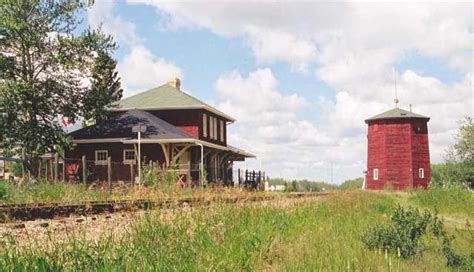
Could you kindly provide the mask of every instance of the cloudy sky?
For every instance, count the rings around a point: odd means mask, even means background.
[[[181,77],[183,89],[236,118],[237,122],[229,126],[229,143],[259,155],[257,160],[249,160],[244,167],[265,169],[270,177],[299,178],[330,181],[330,168],[333,163],[335,183],[361,175],[366,166],[366,127],[364,119],[394,107],[395,77],[401,107],[407,109],[412,103],[414,112],[429,116],[431,162],[441,162],[463,116],[473,116],[473,7],[470,2],[450,3],[414,3],[401,1],[397,3],[331,2],[259,1],[214,1],[96,0],[96,4],[87,12],[87,23],[94,27],[101,24],[104,31],[114,36],[120,47],[116,54],[125,94],[129,96],[162,84],[170,77]]]

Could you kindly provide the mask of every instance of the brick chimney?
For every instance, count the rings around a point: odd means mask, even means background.
[[[180,90],[181,84],[181,82],[179,78],[173,78],[167,81],[168,86],[169,85],[179,90]]]

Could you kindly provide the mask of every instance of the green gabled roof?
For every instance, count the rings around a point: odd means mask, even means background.
[[[365,122],[376,120],[391,119],[396,119],[413,118],[424,119],[429,120],[430,118],[425,116],[408,111],[399,108],[395,108],[390,110],[374,116],[370,118],[365,120]]]
[[[205,109],[223,117],[231,121],[235,121],[233,118],[220,111],[196,98],[168,84],[164,84],[164,85],[151,89],[121,100],[112,111],[118,111],[138,109],[141,110],[155,110],[178,109]]]

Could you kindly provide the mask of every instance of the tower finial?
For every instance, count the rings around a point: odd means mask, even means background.
[[[396,69],[392,68],[394,79],[395,93],[394,104],[395,102],[395,107],[398,108],[399,98],[398,100],[397,84],[397,79],[396,75],[395,70]]]

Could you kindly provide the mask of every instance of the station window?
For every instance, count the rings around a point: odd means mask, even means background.
[[[214,125],[214,137],[213,139],[217,140],[218,138],[218,130],[217,123],[218,125],[217,120],[217,118],[214,118],[214,123],[213,121]]]
[[[419,178],[423,179],[424,177],[424,169],[423,168],[419,168]]]
[[[124,150],[123,151],[123,163],[126,164],[134,164],[136,160],[135,154],[135,150],[133,149],[126,149]]]
[[[96,150],[95,153],[95,164],[98,165],[107,165],[108,151],[106,150]]]
[[[224,142],[224,121],[221,120],[220,123],[220,141],[223,142]]]
[[[213,127],[214,127],[213,117],[211,115],[209,118],[209,130],[210,128],[209,133],[210,131],[209,135],[212,140],[214,137],[213,133],[214,131]]]
[[[203,137],[207,137],[207,114],[204,113],[203,116]]]
[[[378,168],[374,168],[373,171],[373,180],[378,180],[379,178],[379,172]]]

